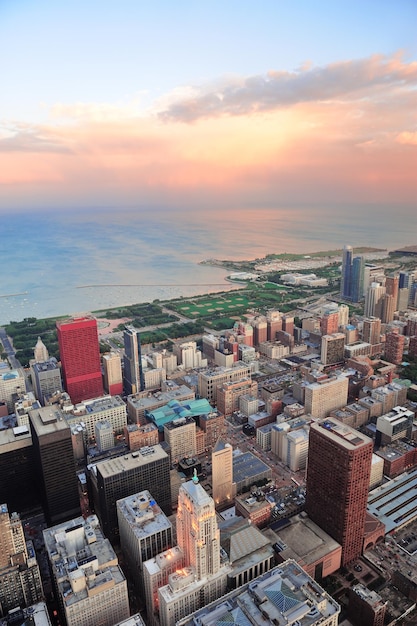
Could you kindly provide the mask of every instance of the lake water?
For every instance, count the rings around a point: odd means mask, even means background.
[[[0,324],[22,319],[27,316],[48,317],[77,313],[129,304],[223,290],[234,288],[225,279],[227,272],[219,268],[199,265],[199,261],[210,258],[241,260],[259,258],[271,253],[292,252],[304,253],[339,248],[345,245],[390,248],[417,244],[417,212],[403,207],[366,207],[325,209],[309,208],[184,211],[179,210],[58,212],[5,215],[1,217],[2,250],[0,296]]]

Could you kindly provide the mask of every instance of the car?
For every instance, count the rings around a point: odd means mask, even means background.
[[[354,570],[357,572],[361,572],[362,570],[362,566],[358,564],[355,564],[354,566]]]

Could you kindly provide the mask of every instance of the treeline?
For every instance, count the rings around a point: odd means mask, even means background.
[[[39,335],[47,348],[50,356],[59,359],[59,351],[55,320],[53,319],[38,319],[33,317],[29,317],[19,322],[12,321],[5,327],[7,334],[13,339],[13,346],[16,352],[16,356],[24,367],[28,366],[30,360],[34,358],[34,349]]]

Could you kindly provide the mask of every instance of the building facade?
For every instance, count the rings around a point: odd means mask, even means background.
[[[103,390],[99,344],[96,319],[92,317],[84,317],[55,322],[57,331],[64,386],[74,404],[87,399],[103,395]]]
[[[310,518],[342,546],[342,566],[362,555],[369,484],[370,480],[373,446],[371,439],[333,418],[310,424],[310,431],[306,489],[306,510]]]

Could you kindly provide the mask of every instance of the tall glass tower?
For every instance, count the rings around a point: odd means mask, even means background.
[[[351,278],[350,299],[354,302],[358,302],[363,299],[364,293],[364,270],[365,266],[363,256],[358,256],[353,259],[352,266]]]
[[[351,299],[351,290],[352,268],[353,250],[351,246],[345,245],[343,249],[342,269],[341,284],[340,296],[344,299]]]

